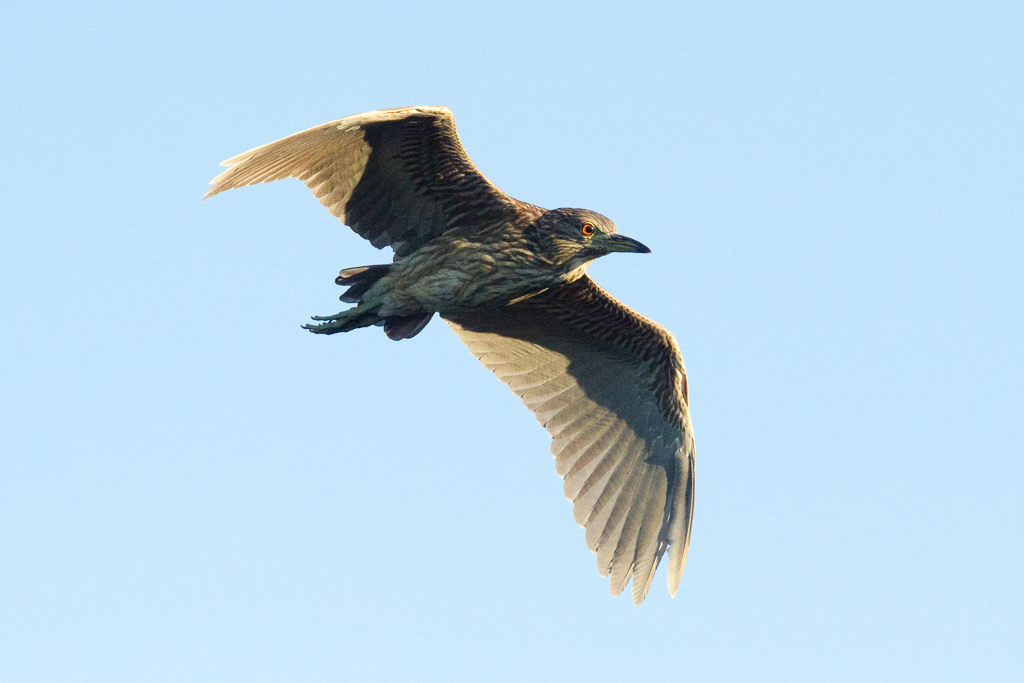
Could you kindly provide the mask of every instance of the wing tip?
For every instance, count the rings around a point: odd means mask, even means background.
[[[674,598],[677,592],[685,566],[689,547],[689,532],[685,537],[669,546],[669,565],[667,579],[668,589],[670,596]]]
[[[632,601],[635,606],[640,606],[644,600],[651,584],[650,579],[654,576],[651,574],[646,581],[642,582],[638,580],[638,577],[634,574],[632,590]]]
[[[638,581],[638,575],[634,573],[632,595],[634,604],[638,606],[643,602],[651,587],[665,548],[664,545],[656,550],[654,556],[644,561],[641,574],[645,574],[645,579],[641,582]]]
[[[673,505],[675,518],[670,529],[669,548],[669,567],[667,579],[669,593],[674,598],[677,592],[685,566],[691,538],[694,506],[695,470],[693,441],[691,436],[688,450],[677,455],[677,465],[685,471],[684,478],[679,481],[681,485],[676,492],[676,500]]]
[[[610,592],[613,597],[618,597],[622,593],[629,581],[629,576],[628,574],[626,581],[619,583],[615,582],[615,576],[609,582]]]
[[[231,176],[232,172],[241,164],[250,159],[259,148],[258,147],[220,162],[220,166],[228,168],[215,177],[209,182],[210,188],[205,194],[202,201],[204,201],[215,195],[230,189],[234,189],[250,183],[243,183],[242,185],[234,184]]]
[[[674,598],[676,595],[681,581],[682,571],[682,566],[676,567],[672,565],[676,564],[670,560],[670,567],[667,579],[667,586],[670,597]]]

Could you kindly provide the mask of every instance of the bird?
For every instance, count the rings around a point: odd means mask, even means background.
[[[596,554],[600,576],[608,577],[612,596],[619,595],[632,578],[632,601],[642,604],[664,553],[669,552],[667,579],[670,596],[676,595],[688,552],[693,520],[695,453],[685,366],[676,340],[669,331],[621,303],[594,282],[586,272],[593,260],[610,253],[650,253],[641,242],[619,234],[613,221],[598,213],[580,208],[544,209],[508,196],[482,174],[468,156],[458,137],[452,112],[447,107],[421,106],[372,111],[331,121],[253,149],[221,162],[227,169],[213,179],[204,200],[226,190],[290,177],[300,179],[330,212],[375,247],[393,249],[392,263],[344,268],[335,281],[347,288],[339,299],[356,305],[333,316],[315,316],[307,329],[317,334],[333,334],[376,325],[393,341],[413,338],[438,314],[479,361],[518,396],[550,435],[555,467],[589,549]]]

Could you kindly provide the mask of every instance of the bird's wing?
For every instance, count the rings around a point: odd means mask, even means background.
[[[221,162],[230,168],[213,179],[206,198],[228,189],[291,177],[300,178],[327,209],[378,248],[392,246],[400,257],[452,228],[489,222],[499,222],[515,215],[517,206],[527,206],[505,195],[476,168],[460,143],[451,111],[443,107],[412,107],[363,113],[327,123],[254,149]]]
[[[675,340],[667,330],[627,308],[585,276],[575,282],[497,310],[448,317],[450,325],[476,358],[519,396],[553,438],[551,448],[577,523],[584,527],[587,546],[596,553],[601,576],[611,575],[611,593],[618,595],[633,576],[632,598],[637,605],[644,599],[663,553],[670,547],[668,587],[674,597],[685,563],[692,523],[694,487],[694,442],[689,414],[685,368]]]

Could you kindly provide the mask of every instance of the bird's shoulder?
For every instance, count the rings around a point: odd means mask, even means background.
[[[537,344],[579,363],[589,356],[603,358],[606,364],[631,369],[643,390],[642,401],[652,399],[665,423],[675,429],[683,429],[688,413],[688,389],[684,362],[675,338],[666,328],[618,301],[586,274],[571,282],[545,290],[506,306],[453,318],[462,327]]]
[[[674,335],[666,328],[622,303],[601,287],[588,274],[583,277],[532,300],[533,305],[577,332],[579,338],[588,340],[596,346],[614,355],[625,355],[638,365],[646,375],[660,411],[667,421],[673,424],[681,422],[688,408],[688,388],[683,358]]]

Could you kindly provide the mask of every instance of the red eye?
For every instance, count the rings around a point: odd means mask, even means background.
[[[582,227],[582,231],[583,235],[589,237],[593,235],[595,230],[593,224],[589,223],[585,223]]]

